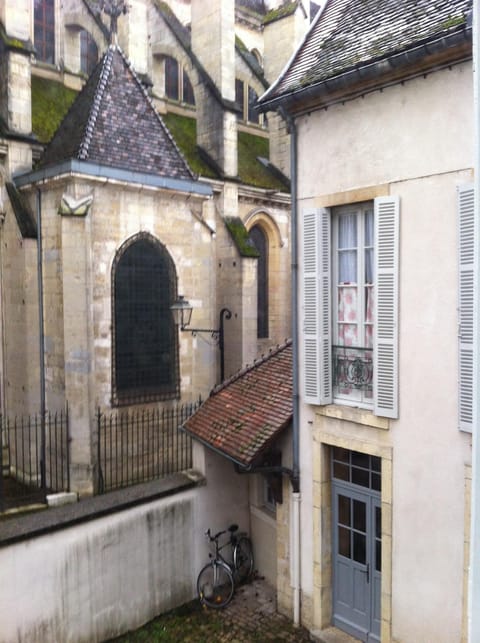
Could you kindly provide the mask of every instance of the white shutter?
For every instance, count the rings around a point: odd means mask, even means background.
[[[375,264],[376,268],[375,285],[374,346],[374,411],[376,415],[392,418],[398,418],[398,312],[399,226],[399,197],[377,197],[374,202],[375,220]]]
[[[459,275],[458,298],[459,320],[459,429],[471,432],[473,419],[472,413],[473,393],[473,366],[474,278],[474,190],[472,185],[458,187],[457,198],[458,222],[458,253]]]
[[[330,308],[331,304],[330,281],[330,211],[323,209],[304,211],[303,222],[303,294],[304,321],[303,334],[304,390],[304,400],[311,404],[327,404],[332,402],[332,396]]]

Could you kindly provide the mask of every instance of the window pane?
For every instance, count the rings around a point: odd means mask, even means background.
[[[350,505],[350,498],[339,494],[338,499],[338,522],[343,525],[347,526],[351,526]]]
[[[257,94],[253,88],[249,86],[248,89],[248,121],[252,123],[258,124],[260,119],[259,115],[260,114],[253,109],[253,105],[256,101],[258,97]]]
[[[350,558],[351,556],[350,533],[351,533],[349,529],[342,527],[338,527],[338,550],[340,555]]]
[[[359,452],[353,451],[352,454],[352,465],[362,467],[367,469],[370,468],[370,457],[368,454],[364,454]]]
[[[374,473],[371,474],[372,481],[371,483],[371,487],[372,489],[377,491],[381,491],[381,478],[380,474],[374,472]]]
[[[235,100],[241,110],[241,114],[240,118],[245,121],[244,106],[244,84],[242,80],[236,79],[235,84]]]
[[[268,337],[269,330],[268,317],[269,313],[268,280],[268,241],[265,233],[259,225],[254,225],[250,231],[249,235],[260,255],[257,260],[257,335],[260,339]]]
[[[183,100],[186,104],[191,105],[195,105],[195,99],[192,85],[188,76],[187,72],[183,69]]]
[[[374,218],[372,210],[365,210],[365,246],[374,246]]]
[[[333,477],[342,480],[349,481],[349,469],[348,465],[343,464],[336,462],[335,461],[333,468]]]
[[[34,43],[36,50],[38,59],[45,62],[54,63],[55,35],[54,0],[35,0],[34,5]]]
[[[339,249],[348,249],[357,248],[357,218],[355,214],[347,214],[345,215],[340,215],[339,222],[338,245]]]
[[[370,487],[369,472],[368,470],[361,469],[352,467],[352,483],[366,487]]]
[[[89,76],[91,74],[98,60],[98,49],[94,40],[90,33],[83,29],[80,33],[80,70]]]
[[[353,532],[353,560],[359,563],[364,564],[366,563],[366,535]]]
[[[344,250],[339,252],[338,258],[339,260],[339,284],[355,284],[357,281],[357,250]]]
[[[381,541],[377,540],[375,544],[375,567],[376,571],[381,572]]]
[[[380,539],[381,537],[381,508],[379,507],[375,507],[375,534],[376,538]]]
[[[115,377],[116,394],[122,399],[136,400],[150,397],[159,398],[175,397],[177,390],[177,361],[175,329],[170,311],[170,304],[173,299],[174,277],[171,273],[168,255],[153,243],[142,238],[128,246],[119,258],[114,269]]]
[[[349,461],[350,451],[346,449],[338,447],[334,447],[333,450],[333,456],[334,460],[338,460],[344,462],[349,463]]]
[[[170,57],[165,57],[165,93],[167,97],[173,100],[179,100],[179,75],[178,62],[174,58]]]
[[[366,504],[361,501],[353,500],[353,528],[366,534]]]

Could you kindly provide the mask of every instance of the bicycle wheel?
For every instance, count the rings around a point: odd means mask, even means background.
[[[246,536],[241,536],[234,547],[233,560],[234,558],[234,577],[237,584],[245,581],[252,575],[254,566],[253,551],[251,540]]]
[[[213,608],[221,608],[226,606],[230,601],[234,592],[234,583],[232,573],[226,564],[218,561],[212,561],[203,568],[200,572],[197,581],[197,591],[201,603]]]

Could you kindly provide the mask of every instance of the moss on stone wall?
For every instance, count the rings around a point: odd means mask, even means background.
[[[18,38],[12,37],[7,34],[4,26],[2,22],[0,22],[0,42],[4,49],[9,49],[14,50],[28,54],[32,53],[33,49],[32,43],[28,40],[23,40]]]
[[[48,143],[59,126],[61,122],[77,95],[76,91],[65,87],[62,83],[34,76],[32,76],[32,130],[41,143]]]
[[[247,230],[241,219],[238,217],[225,217],[226,226],[241,256],[259,258],[259,253],[253,242],[250,238]]]

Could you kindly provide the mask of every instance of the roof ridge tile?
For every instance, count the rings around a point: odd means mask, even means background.
[[[113,49],[114,45],[110,45],[103,60],[103,64],[99,79],[86,124],[83,137],[79,147],[78,156],[79,160],[84,160],[88,159],[89,148],[94,131],[99,111],[102,98],[104,94],[108,78],[111,72],[112,66]]]

